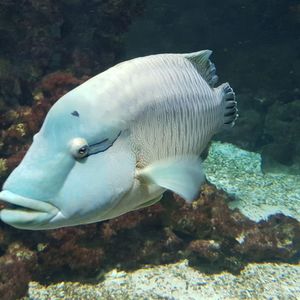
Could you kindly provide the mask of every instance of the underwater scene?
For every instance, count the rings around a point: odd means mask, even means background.
[[[154,299],[177,300],[228,299],[300,299],[300,0],[235,1],[181,0],[0,0],[0,300],[81,299]]]

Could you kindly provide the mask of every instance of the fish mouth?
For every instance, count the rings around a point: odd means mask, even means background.
[[[37,227],[48,222],[57,215],[59,211],[56,207],[51,204],[42,201],[29,198],[16,194],[7,190],[0,191],[0,219],[4,222],[17,228],[28,229],[39,229],[35,227]]]

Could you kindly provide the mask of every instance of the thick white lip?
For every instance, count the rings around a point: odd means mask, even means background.
[[[5,208],[0,211],[0,219],[4,222],[18,228],[30,229],[33,226],[40,224],[44,224],[57,215],[59,211],[56,207],[46,202],[25,197],[11,192],[6,190],[0,192],[0,201],[12,204],[18,206],[14,208]]]
[[[58,209],[54,206],[46,202],[40,201],[41,200],[36,200],[18,195],[6,190],[0,192],[0,201],[2,201],[22,207],[35,211],[37,211],[51,213],[55,212],[55,215],[58,211]]]

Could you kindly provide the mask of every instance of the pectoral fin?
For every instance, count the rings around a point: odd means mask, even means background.
[[[137,171],[137,177],[143,182],[150,184],[155,184],[162,187],[170,190],[176,193],[188,201],[192,201],[197,195],[199,191],[201,185],[204,181],[206,179],[201,166],[201,162],[199,158],[195,156],[185,156],[183,157],[176,157],[163,160],[155,162],[146,167],[142,169]]]

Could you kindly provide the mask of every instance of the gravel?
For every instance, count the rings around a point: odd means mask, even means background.
[[[273,263],[257,264],[249,264],[239,275],[235,275],[225,272],[218,274],[209,275],[188,266],[188,261],[184,260],[178,263],[162,266],[148,267],[129,273],[123,271],[113,270],[106,274],[104,281],[94,285],[75,282],[63,282],[47,286],[43,286],[36,282],[31,282],[27,299],[37,300],[68,299],[72,300],[99,299],[103,300],[114,299],[138,300],[167,299],[173,300],[230,299],[300,299],[300,265],[280,264]]]

